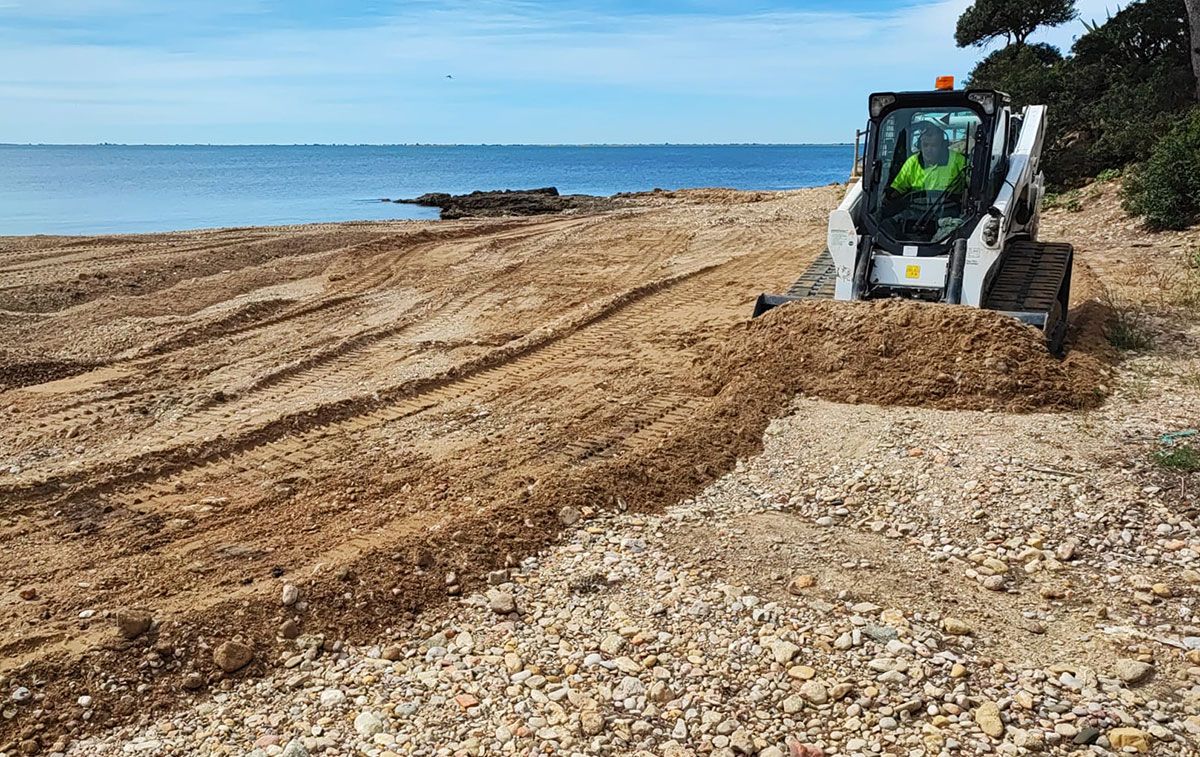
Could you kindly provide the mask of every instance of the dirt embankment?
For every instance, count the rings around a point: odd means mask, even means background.
[[[773,396],[811,395],[840,402],[1022,412],[1071,410],[1098,405],[1107,393],[1104,377],[1108,370],[1101,357],[1075,349],[1068,360],[1060,360],[1047,352],[1041,331],[998,313],[970,308],[892,301],[861,303],[812,301],[788,304],[734,330],[727,344],[705,373],[718,390]],[[1076,322],[1077,332],[1087,324]]]

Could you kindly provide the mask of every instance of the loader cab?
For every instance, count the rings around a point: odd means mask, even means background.
[[[875,247],[896,255],[934,256],[947,254],[955,240],[968,237],[990,207],[1006,170],[1006,155],[1010,151],[1007,95],[989,90],[940,90],[929,92],[874,93],[869,98],[870,109],[863,174],[864,201],[861,221]]]

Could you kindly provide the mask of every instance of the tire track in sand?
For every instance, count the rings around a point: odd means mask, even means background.
[[[123,531],[134,534],[145,517],[158,521],[171,515],[160,506],[183,491],[191,498],[202,496],[205,487],[259,487],[290,470],[305,470],[337,441],[375,427],[430,412],[453,402],[470,402],[501,395],[555,376],[595,354],[598,348],[662,321],[662,315],[696,307],[715,286],[772,268],[770,263],[746,261],[740,256],[693,269],[625,292],[576,323],[548,330],[549,334],[489,365],[482,365],[366,411],[310,427],[300,433],[262,441],[226,455],[215,456],[165,477],[128,488],[120,487],[103,497],[106,506],[131,513],[122,530],[108,535],[119,543]],[[620,446],[649,444],[690,411],[696,399],[672,396],[653,402],[604,435],[602,443],[592,439],[582,443],[597,450],[581,457],[576,446],[565,447],[547,462],[563,466],[583,464]],[[334,564],[356,559],[391,538],[430,526],[444,516],[436,512],[419,512],[396,520],[384,530],[349,538],[310,558],[312,563]],[[9,649],[2,669],[59,652],[78,653],[97,644],[106,632],[99,629],[62,640],[49,633],[33,650]],[[169,615],[173,605],[189,613],[256,593],[252,586],[219,593],[188,592],[158,601],[159,610]],[[224,529],[237,523],[207,522],[204,536],[171,542],[169,550],[176,554],[206,553],[228,541]],[[104,491],[79,491],[76,495],[93,496]]]
[[[600,349],[634,333],[645,333],[664,320],[663,313],[690,314],[704,308],[705,294],[726,283],[760,275],[779,265],[776,261],[751,259],[761,256],[742,256],[702,267],[635,290],[592,319],[513,356],[398,399],[336,421],[269,441],[106,497],[111,505],[149,513],[156,510],[155,503],[184,491],[193,499],[215,482],[235,482],[239,486],[261,489],[290,470],[305,470],[333,453],[329,446],[373,428],[435,411],[450,404],[482,403],[576,370],[575,366],[590,360]],[[566,465],[585,463],[640,444],[654,444],[689,414],[702,399],[668,394],[636,409],[599,436],[565,443],[562,452],[554,456]]]
[[[174,354],[202,346],[213,340],[247,335],[302,319],[317,318],[320,323],[342,323],[349,314],[365,306],[364,294],[383,286],[403,260],[428,251],[447,241],[472,240],[479,231],[468,224],[447,229],[422,229],[412,233],[393,234],[314,254],[347,256],[368,255],[387,260],[385,264],[365,266],[365,271],[342,285],[342,289],[315,303],[302,303],[278,313],[263,310],[266,316],[252,321],[240,310],[211,323],[197,325],[143,347],[128,351],[122,359],[105,365],[110,375],[135,374],[158,368]],[[371,350],[374,342],[404,335],[415,325],[422,327],[450,322],[447,316],[430,323],[419,323],[419,312],[388,328],[364,332],[346,338],[329,350],[324,350],[261,380],[262,386],[252,385],[249,400],[258,405],[284,399],[288,390],[303,389],[307,394],[318,397],[326,390],[339,385],[338,376],[351,370],[353,365],[334,365],[321,372],[327,362],[354,358],[359,350]],[[124,389],[132,380],[123,379],[116,390],[73,402],[28,420],[26,429],[16,440],[23,448],[45,440],[72,437],[79,428],[104,418],[134,413],[147,405],[146,392],[159,393],[152,385],[144,390]],[[536,241],[552,235],[568,234],[598,221],[592,218],[559,220],[535,225],[523,220],[506,219],[485,225],[481,244],[515,244]],[[212,411],[215,401],[205,401],[197,410],[201,417],[185,416],[180,430],[172,426],[162,430],[167,442],[185,436],[190,440],[226,430],[220,425],[236,413]],[[283,391],[261,399],[256,391],[281,381],[287,382]],[[158,444],[151,429],[152,437],[142,441],[142,446]],[[318,371],[310,382],[303,377],[310,370]],[[372,349],[375,353],[385,350],[385,345]],[[501,286],[498,280],[488,291]]]
[[[531,262],[517,260],[477,288],[440,304],[427,299],[396,313],[397,320],[389,326],[352,335],[337,344],[261,378],[229,402],[205,401],[197,410],[171,422],[152,425],[122,445],[137,452],[125,459],[145,459],[211,444],[221,438],[255,433],[258,427],[294,416],[320,412],[324,405],[353,401],[395,388],[394,384],[362,388],[356,386],[382,366],[420,355],[438,335],[465,318],[466,311],[477,311],[492,293],[514,286],[509,273],[526,287],[549,290],[557,283],[550,272],[536,271],[525,281],[513,273]],[[146,404],[142,395],[121,391],[104,398],[39,419],[33,433],[27,431],[20,441],[27,445],[41,438],[70,437],[72,428],[112,414],[131,411]],[[488,255],[497,253],[496,245],[537,244],[561,247],[567,238],[603,221],[590,217],[545,223],[531,228],[526,224],[502,224],[498,233],[470,242]],[[671,231],[664,234],[642,234],[630,261],[626,278],[636,281],[661,263],[663,257],[691,239],[686,233]],[[367,274],[354,281],[354,291],[368,291],[385,283],[403,258],[431,249],[446,238],[454,239],[462,235],[455,232],[407,249],[376,249],[373,253],[391,256],[387,265],[367,265]],[[363,306],[361,300],[345,298],[332,306],[302,306],[262,322],[250,324],[239,331],[253,331],[300,316],[318,315],[324,323],[334,314]],[[107,449],[97,449],[90,454],[101,462],[82,464],[104,469],[122,461]],[[39,487],[63,480],[53,474],[11,484]],[[121,364],[133,372],[158,363],[140,359]],[[66,475],[78,478],[87,468]]]

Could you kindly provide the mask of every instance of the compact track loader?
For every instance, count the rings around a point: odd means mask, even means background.
[[[869,98],[869,118],[859,177],[829,219],[826,249],[785,295],[762,294],[755,305],[754,317],[786,302],[815,297],[849,300],[901,298],[993,309],[1043,329],[1049,350],[1060,353],[1066,332],[1073,250],[1069,244],[1038,242],[1038,226],[1044,190],[1040,161],[1045,128],[1046,106],[1012,107],[1007,95],[993,90],[954,90],[942,77],[935,91],[874,93]]]

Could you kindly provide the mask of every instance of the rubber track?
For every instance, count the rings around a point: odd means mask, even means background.
[[[983,306],[989,309],[1013,312],[1033,312],[1050,313],[1055,307],[1060,288],[1072,259],[1072,245],[1061,243],[1043,243],[1022,241],[1007,244],[1001,264]]]
[[[826,249],[812,262],[797,281],[789,289],[786,294],[794,297],[831,299],[835,296],[836,273],[836,267],[829,251]]]

